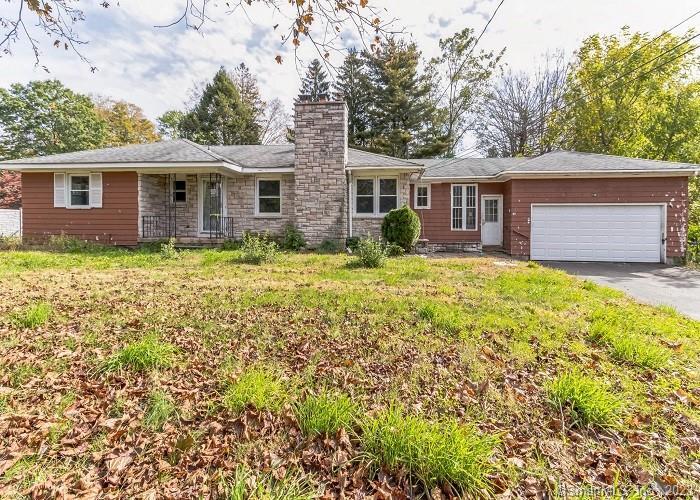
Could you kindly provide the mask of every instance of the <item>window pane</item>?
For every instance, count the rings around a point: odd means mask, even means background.
[[[258,191],[259,196],[280,196],[280,180],[259,180]]]
[[[484,202],[485,207],[484,220],[490,223],[498,222],[498,200],[488,199]]]
[[[474,186],[466,186],[466,206],[469,207],[476,207],[476,187]]]
[[[89,206],[89,195],[88,191],[71,191],[71,205],[76,206]]]
[[[380,207],[380,213],[386,213],[393,209],[397,208],[397,196],[380,196],[380,203],[379,201]]]
[[[416,199],[416,207],[427,207],[428,203],[428,186],[418,186],[416,189],[417,198]]]
[[[373,196],[373,189],[374,181],[371,179],[357,179],[357,195],[360,196],[366,195],[367,196]]]
[[[174,201],[179,202],[185,202],[186,200],[186,192],[184,191],[177,191],[173,193]]]
[[[462,229],[462,209],[457,207],[452,209],[452,228],[455,229]]]
[[[71,176],[71,190],[83,190],[87,191],[89,188],[89,176]]]
[[[373,204],[373,196],[357,196],[356,199],[356,213],[373,213],[374,209]]]
[[[466,211],[466,229],[475,229],[476,227],[476,208],[467,208]]]
[[[176,180],[174,184],[174,189],[177,191],[184,191],[186,188],[186,181],[182,180]]]
[[[280,209],[281,205],[280,202],[280,198],[259,198],[259,213],[280,213]]]
[[[380,195],[397,195],[397,179],[380,179]]]

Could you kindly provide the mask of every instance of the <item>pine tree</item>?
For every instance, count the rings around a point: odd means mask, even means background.
[[[307,69],[306,75],[302,80],[302,85],[300,91],[300,96],[310,96],[311,101],[318,101],[322,95],[328,95],[330,87],[330,84],[327,80],[327,73],[323,70],[321,62],[317,59],[314,59]]]
[[[407,158],[426,155],[435,156],[442,154],[448,145],[446,140],[435,133],[440,128],[433,125],[439,117],[437,108],[430,98],[430,81],[426,74],[419,74],[418,67],[421,55],[415,43],[408,44],[392,39],[387,42],[377,54],[363,53],[368,69],[368,73],[372,89],[372,107],[370,111],[370,127],[369,148],[375,151],[393,156]]]
[[[221,67],[211,83],[207,84],[198,102],[191,111],[184,116],[180,126],[183,137],[200,143],[221,145],[242,144],[260,144],[260,124],[255,120],[255,112],[248,103],[244,102],[236,85],[225,69]]]
[[[365,147],[367,142],[369,126],[369,117],[368,112],[371,102],[371,88],[364,61],[358,54],[355,49],[351,49],[340,68],[334,86],[334,94],[337,99],[346,101],[348,109],[348,141],[350,145]]]

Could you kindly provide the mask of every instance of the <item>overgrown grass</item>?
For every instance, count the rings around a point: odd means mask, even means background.
[[[248,406],[261,410],[279,411],[287,399],[287,390],[283,382],[276,373],[262,366],[254,366],[249,368],[234,381],[230,383],[223,397],[223,405],[234,413],[239,413]]]
[[[150,393],[144,417],[144,425],[154,431],[161,431],[166,423],[173,417],[177,417],[177,408],[171,396],[166,392],[160,389],[156,389]]]
[[[324,392],[318,395],[309,395],[301,402],[296,404],[294,408],[296,417],[301,430],[306,436],[323,435],[332,435],[341,429],[350,429],[358,413],[358,407],[347,395]]]
[[[10,316],[10,321],[12,325],[18,328],[36,328],[47,323],[53,311],[51,304],[44,302],[39,302],[37,303],[31,304],[21,310],[13,312]]]
[[[418,316],[422,319],[428,321],[437,331],[451,335],[457,335],[464,327],[464,321],[461,315],[459,306],[442,304],[434,302],[429,302],[422,305],[418,310]]]
[[[105,361],[100,367],[100,371],[105,372],[111,372],[123,369],[129,369],[137,371],[146,371],[170,367],[175,362],[177,351],[176,347],[171,344],[160,341],[156,335],[150,334],[140,340],[129,344]]]
[[[571,371],[561,375],[550,384],[547,389],[551,401],[557,409],[566,413],[574,425],[581,426],[615,427],[619,424],[622,410],[622,403],[618,397],[610,392],[603,383],[590,377],[583,375],[576,371]]]
[[[478,496],[491,489],[488,475],[494,469],[490,459],[494,452],[498,441],[495,437],[479,432],[474,428],[461,425],[454,420],[446,420],[439,422],[432,422],[416,416],[405,415],[399,406],[393,405],[388,409],[362,422],[362,444],[366,458],[377,467],[382,467],[395,472],[405,471],[422,483],[428,491],[437,485],[448,484],[466,496]]]
[[[276,479],[270,474],[260,473],[256,474],[244,466],[238,466],[231,477],[222,484],[226,499],[233,500],[312,500],[318,497],[318,488],[314,488],[306,478],[299,473],[289,472],[280,480]]]

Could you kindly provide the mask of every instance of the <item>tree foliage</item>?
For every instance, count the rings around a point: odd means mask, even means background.
[[[369,125],[369,111],[372,101],[372,89],[366,69],[365,60],[353,47],[348,53],[339,69],[333,86],[335,98],[346,102],[348,110],[348,140],[349,144],[362,147],[366,147]]]
[[[98,112],[89,97],[76,93],[66,87],[59,80],[31,81],[26,85],[14,84],[8,89],[0,88],[0,152],[3,159],[9,159],[67,152],[96,148],[104,144],[108,135],[107,125]]]
[[[690,53],[685,54],[692,46],[687,35],[679,37],[669,33],[663,34],[653,41],[649,35],[631,32],[625,28],[621,34],[608,36],[594,35],[584,40],[570,71],[563,109],[556,116],[557,130],[562,146],[568,149],[654,159],[700,162],[700,84],[691,80],[692,73],[698,69],[698,59]]]
[[[547,57],[543,66],[533,74],[508,70],[502,70],[499,76],[493,80],[480,105],[475,122],[475,129],[479,149],[492,157],[528,156],[541,154],[553,150],[555,138],[551,131],[552,115],[563,103],[563,97],[566,87],[567,67],[562,56]]]
[[[318,59],[313,59],[308,67],[305,75],[302,80],[300,91],[300,96],[308,96],[311,101],[317,101],[323,96],[329,96],[330,82],[327,80],[328,76],[321,63]]]
[[[117,146],[155,142],[160,139],[153,122],[146,118],[142,109],[134,104],[124,101],[105,98],[98,98],[95,103],[98,114],[106,122],[107,134],[101,146]]]
[[[18,172],[6,171],[0,170],[0,208],[6,208],[15,209],[21,207],[21,177]]]
[[[159,117],[157,119],[158,134],[165,139],[174,140],[182,137],[181,126],[182,121],[185,115],[185,112],[177,110],[168,110]]]
[[[260,144],[261,127],[256,120],[256,110],[248,103],[243,100],[240,92],[230,75],[221,67],[211,82],[206,85],[199,100],[192,110],[186,113],[180,124],[180,128],[182,136],[193,141],[205,144],[227,145],[234,144]]]

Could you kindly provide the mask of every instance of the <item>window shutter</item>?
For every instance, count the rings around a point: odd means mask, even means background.
[[[54,173],[54,207],[66,207],[66,174],[62,173]]]
[[[91,173],[90,176],[90,187],[89,185],[90,207],[93,208],[102,208],[102,173]]]

